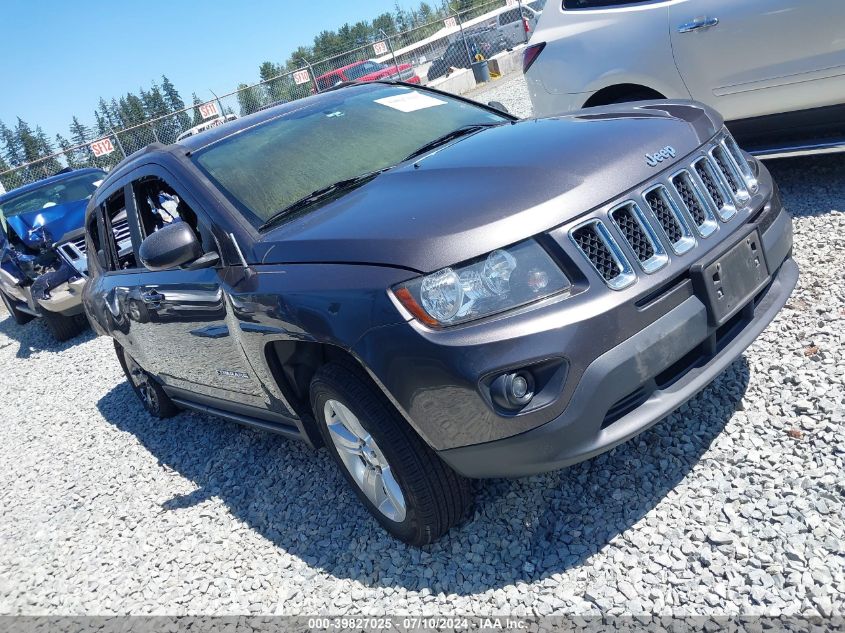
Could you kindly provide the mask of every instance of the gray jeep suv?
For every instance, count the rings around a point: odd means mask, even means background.
[[[430,543],[461,519],[470,503],[469,478],[516,477],[557,469],[604,452],[649,427],[705,387],[747,347],[783,307],[799,276],[792,249],[791,221],[766,168],[739,150],[715,111],[692,102],[659,101],[595,109],[552,119],[520,120],[479,104],[419,87],[381,82],[345,87],[270,109],[168,146],[152,146],[114,168],[87,207],[90,278],[83,293],[86,310],[97,332],[111,336],[129,381],[151,415],[168,416],[185,407],[327,447],[359,498],[388,531],[410,544]],[[126,214],[134,248],[125,255],[114,245],[112,223]]]

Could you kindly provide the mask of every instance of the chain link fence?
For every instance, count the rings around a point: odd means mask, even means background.
[[[108,170],[130,155],[153,143],[169,144],[188,136],[270,107],[300,99],[333,87],[339,83],[388,79],[433,86],[448,91],[460,91],[490,78],[487,60],[501,53],[514,50],[527,42],[546,0],[493,0],[485,4],[396,34],[382,33],[382,39],[319,61],[299,60],[300,67],[272,78],[179,110],[155,117],[133,126],[117,128],[107,121],[99,126],[101,132],[72,147],[28,163],[15,165],[0,174],[0,193],[46,178],[68,168],[97,167]],[[460,90],[448,82],[451,75],[467,70],[473,82],[462,82]]]

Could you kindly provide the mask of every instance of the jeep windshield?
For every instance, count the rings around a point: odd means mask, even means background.
[[[36,189],[27,191],[4,201],[0,206],[0,212],[4,218],[10,218],[21,214],[89,199],[106,175],[102,173],[86,173],[49,183]]]
[[[254,226],[259,227],[294,205],[299,212],[305,209],[301,201],[313,198],[313,204],[304,205],[311,211],[321,203],[352,191],[352,186],[333,186],[341,184],[369,182],[363,176],[378,173],[402,162],[423,147],[435,147],[437,139],[458,139],[457,130],[471,131],[475,128],[506,123],[510,119],[469,103],[440,94],[381,84],[367,84],[320,95],[307,104],[232,135],[195,152],[192,158],[200,168]],[[333,190],[331,196],[313,194]]]

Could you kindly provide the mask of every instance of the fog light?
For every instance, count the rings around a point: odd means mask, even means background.
[[[524,376],[520,375],[516,375],[511,382],[511,393],[515,399],[523,399],[529,390],[528,382]]]
[[[496,378],[491,385],[491,395],[493,400],[498,406],[510,410],[516,410],[522,408],[530,402],[534,395],[534,379],[531,373],[527,371],[518,371],[504,374]]]

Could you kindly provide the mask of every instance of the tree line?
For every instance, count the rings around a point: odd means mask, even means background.
[[[93,123],[87,125],[73,114],[66,134],[57,133],[52,138],[38,125],[33,126],[20,117],[10,126],[0,120],[0,173],[34,162],[39,164],[15,173],[16,179],[0,176],[7,189],[60,171],[64,166],[54,154],[63,152],[68,167],[77,168],[93,166],[108,169],[129,154],[153,142],[172,143],[180,133],[203,122],[197,106],[203,102],[194,92],[191,96],[192,109],[186,109],[186,103],[172,82],[163,74],[160,82],[153,81],[148,88],[107,100],[101,97],[93,114]],[[297,47],[282,64],[265,60],[257,69],[262,83],[251,87],[244,83],[238,86],[239,114],[243,116],[270,104],[306,96],[310,91],[296,85],[288,73],[303,67],[303,62],[314,64],[383,39],[384,35],[391,36],[394,46],[398,48],[427,37],[443,27],[438,21],[456,13],[479,8],[491,0],[441,0],[436,6],[422,0],[416,8],[405,9],[396,4],[393,12],[384,12],[371,21],[362,20],[353,24],[346,23],[336,30],[323,30],[315,36],[311,45]],[[97,158],[88,144],[97,139],[107,137],[114,138],[122,151]],[[370,51],[361,51],[360,59],[371,56]]]

